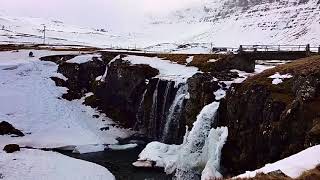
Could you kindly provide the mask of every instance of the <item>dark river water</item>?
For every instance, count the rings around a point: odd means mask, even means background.
[[[138,148],[127,150],[117,151],[113,151],[109,150],[102,152],[83,154],[74,154],[70,152],[59,152],[68,156],[79,159],[95,163],[105,167],[115,176],[117,180],[171,180],[172,178],[164,173],[162,169],[146,169],[136,168],[131,164],[136,161],[140,152],[142,151],[143,147],[136,147]]]

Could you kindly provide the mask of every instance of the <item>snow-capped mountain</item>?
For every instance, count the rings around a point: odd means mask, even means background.
[[[102,47],[139,48],[154,51],[170,51],[195,53],[202,52],[209,52],[212,46],[221,47],[231,47],[236,48],[240,45],[266,44],[271,45],[302,45],[311,44],[311,46],[318,47],[320,43],[320,0],[202,0],[201,3],[195,4],[187,8],[172,12],[165,16],[151,16],[144,24],[136,25],[139,28],[131,28],[113,31],[111,26],[110,29],[85,28],[72,25],[68,25],[60,21],[48,20],[37,18],[28,18],[24,17],[20,18],[5,16],[0,11],[0,43],[43,43],[43,25],[46,25],[46,34],[47,38],[46,43],[53,44],[66,44],[70,45],[77,44]],[[186,45],[183,49],[181,45]]]
[[[200,3],[192,7],[177,11],[172,13],[168,16],[156,19],[153,19],[153,24],[177,24],[181,23],[192,24],[197,24],[202,27],[202,24],[210,24],[210,28],[200,33],[183,40],[186,42],[211,42],[219,46],[236,46],[240,44],[308,44],[319,45],[320,37],[320,0],[205,0]]]

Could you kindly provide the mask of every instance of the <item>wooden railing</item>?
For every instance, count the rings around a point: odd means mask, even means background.
[[[296,51],[314,52],[318,52],[320,55],[320,46],[318,47],[312,47],[308,44],[306,45],[240,45],[239,49],[237,50],[240,52],[246,52],[265,51],[263,52],[270,51],[283,51],[290,52]]]

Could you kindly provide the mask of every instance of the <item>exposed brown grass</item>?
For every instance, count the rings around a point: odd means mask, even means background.
[[[21,50],[26,49],[26,50],[30,49],[41,50],[62,51],[75,51],[88,52],[97,51],[101,49],[93,47],[87,46],[83,46],[71,45],[73,46],[63,45],[59,46],[59,45],[50,46],[38,44],[33,45],[23,44],[2,44],[4,45],[0,45],[0,51],[8,51]]]
[[[234,180],[320,180],[320,163],[317,167],[311,170],[305,171],[302,175],[297,178],[294,179],[289,177],[280,175],[272,174],[265,174],[261,173],[256,175],[255,177],[251,178],[238,178]]]
[[[291,86],[292,88],[293,79],[286,79],[283,83],[276,85],[272,85],[272,78],[268,78],[278,72],[281,74],[286,74],[288,73],[294,76],[311,74],[316,72],[320,72],[320,56],[311,56],[311,57],[300,59],[287,64],[277,66],[277,67],[267,70],[257,75],[248,78],[241,86],[238,92],[245,92],[253,86],[256,85],[261,85],[265,86],[272,92],[272,96],[274,100],[279,101],[290,103],[295,97],[292,91]]]

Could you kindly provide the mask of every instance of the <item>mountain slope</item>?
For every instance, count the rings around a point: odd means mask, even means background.
[[[204,2],[193,7],[175,12],[166,17],[157,19],[153,19],[153,24],[175,24],[179,23],[194,24],[201,26],[208,23],[212,26],[208,30],[183,40],[185,43],[192,42],[200,42],[207,43],[211,42],[218,46],[237,46],[240,44],[307,44],[309,43],[315,46],[319,44],[320,36],[320,0],[276,0],[225,0],[221,1],[215,0],[205,0]]]

